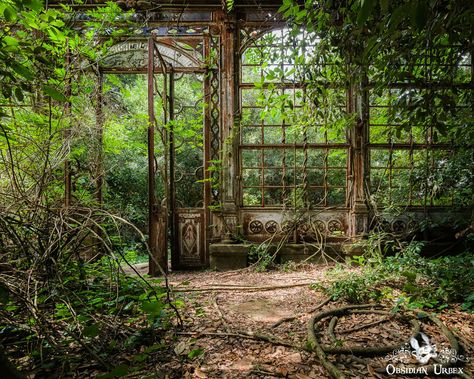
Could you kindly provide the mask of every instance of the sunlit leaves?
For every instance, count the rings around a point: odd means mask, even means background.
[[[66,102],[67,100],[67,98],[59,91],[55,88],[51,86],[47,85],[46,84],[43,88],[44,93],[51,97],[53,99],[62,102]]]

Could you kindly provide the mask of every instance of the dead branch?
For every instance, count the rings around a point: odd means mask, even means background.
[[[195,288],[171,287],[172,291],[177,292],[201,292],[224,291],[268,291],[282,289],[307,286],[315,282],[311,282],[297,283],[285,285],[263,286],[259,287],[253,286],[227,287],[209,287]]]
[[[275,328],[282,324],[283,323],[292,321],[300,317],[310,313],[314,313],[314,312],[328,304],[332,299],[331,297],[327,297],[323,302],[319,304],[315,307],[304,313],[297,315],[284,318],[279,320],[273,324],[272,323],[271,328]]]
[[[339,334],[345,334],[352,333],[358,331],[375,326],[388,321],[390,320],[389,318],[386,318],[365,324],[355,327],[338,331]]]

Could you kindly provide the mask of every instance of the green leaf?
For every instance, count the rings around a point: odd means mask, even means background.
[[[361,7],[358,14],[357,21],[358,26],[362,26],[366,21],[372,12],[373,9],[375,5],[375,0],[361,0]]]
[[[26,1],[25,2],[25,6],[30,9],[35,11],[39,11],[43,9],[44,7],[42,0],[28,0]]]
[[[163,309],[164,308],[164,304],[162,302],[158,301],[153,301],[151,302],[144,302],[142,306],[144,311],[149,314],[149,316],[153,317],[159,315]]]
[[[13,37],[9,36],[5,36],[3,39],[3,42],[7,44],[5,45],[12,46],[17,46],[19,43],[17,39]]]
[[[18,101],[22,102],[24,99],[23,93],[21,89],[22,88],[16,87],[15,90],[15,96],[18,100]]]
[[[199,356],[203,355],[204,351],[204,349],[200,348],[192,350],[188,354],[188,358],[192,359]]]
[[[66,102],[68,99],[60,92],[53,87],[51,86],[44,86],[43,89],[44,93],[49,96],[53,99],[62,102]]]
[[[94,324],[84,328],[83,332],[83,336],[92,338],[97,336],[99,334],[100,330],[98,325]]]
[[[387,14],[389,10],[389,0],[380,0],[380,7],[382,14]]]
[[[390,17],[389,28],[389,33],[395,30],[405,17],[405,6],[399,6],[399,7],[395,9],[392,13]]]
[[[33,80],[34,76],[32,72],[26,67],[22,65],[15,62],[12,62],[11,65],[12,69],[18,74],[24,78],[28,80]]]
[[[3,14],[7,22],[11,22],[14,21],[16,17],[15,14],[14,10],[9,6],[7,6],[4,10]]]

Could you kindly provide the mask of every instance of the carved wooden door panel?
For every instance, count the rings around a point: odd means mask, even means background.
[[[174,178],[172,199],[172,232],[173,240],[171,252],[172,269],[188,269],[202,267],[206,264],[205,221],[205,198],[204,163],[206,159],[204,124],[205,120],[204,91],[204,75],[194,73],[182,73],[173,75],[172,94],[173,104],[171,117],[173,121],[173,146],[172,161],[173,167],[172,174]]]
[[[177,243],[177,248],[179,252],[178,268],[189,268],[202,267],[205,263],[205,256],[204,209],[177,209],[177,226],[176,230],[178,235]]]

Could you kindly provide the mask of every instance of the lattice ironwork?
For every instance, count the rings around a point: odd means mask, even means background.
[[[465,127],[464,121],[472,111],[472,89],[468,88],[472,80],[472,70],[471,55],[459,46],[433,46],[425,51],[414,52],[407,60],[400,59],[400,80],[381,90],[372,85],[369,91],[369,141],[371,192],[377,203],[386,206],[404,206],[417,207],[454,205],[453,191],[456,186],[445,173],[456,152],[449,130]],[[410,109],[421,102],[434,109],[443,109],[443,114],[438,120],[429,111],[422,117],[413,117]],[[369,81],[380,80],[381,73],[372,68],[369,72]],[[444,129],[446,133],[439,133]]]
[[[240,72],[240,106],[241,114],[240,157],[242,206],[301,208],[305,207],[346,206],[348,154],[348,142],[344,125],[347,114],[347,99],[346,88],[331,85],[321,94],[313,94],[314,99],[306,94],[305,85],[308,74],[305,63],[294,55],[294,50],[304,58],[317,46],[294,39],[288,29],[279,29],[264,33],[264,29],[252,31],[245,29],[242,33]],[[309,110],[312,114],[310,121],[305,117]]]
[[[221,158],[220,150],[221,142],[220,115],[220,101],[219,94],[220,86],[217,53],[215,57],[215,62],[212,62],[216,67],[210,70],[210,147],[210,157],[213,162],[213,165],[217,165]],[[212,201],[216,203],[219,201],[219,190],[218,186],[220,179],[218,170],[213,170],[211,173],[211,177],[213,185],[212,192]],[[218,46],[218,37],[211,37],[211,51],[215,52],[219,51]]]

